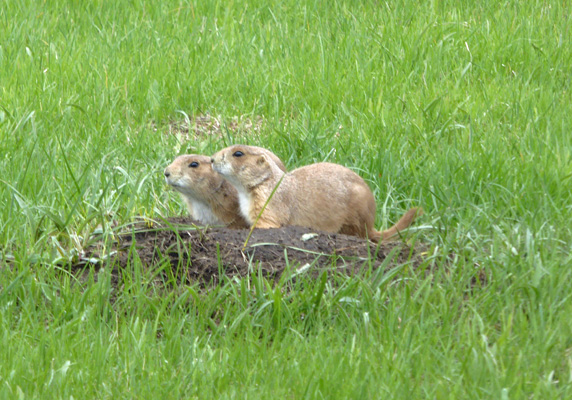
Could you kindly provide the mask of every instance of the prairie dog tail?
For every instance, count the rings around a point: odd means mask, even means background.
[[[401,231],[408,228],[415,220],[419,216],[423,214],[423,209],[420,207],[414,207],[407,211],[398,221],[398,222],[388,229],[380,232],[372,231],[370,235],[370,240],[375,242],[379,242],[380,240],[385,241],[396,235]]]

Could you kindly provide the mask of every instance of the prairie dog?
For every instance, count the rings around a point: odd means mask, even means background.
[[[203,224],[211,224],[226,225],[232,228],[246,228],[250,226],[240,213],[239,208],[238,194],[235,188],[211,168],[211,157],[191,154],[178,156],[164,171],[166,183],[179,193],[187,205],[188,210],[191,217]],[[260,152],[266,154],[280,169],[287,170],[281,160],[273,153],[262,148]]]
[[[257,228],[274,228],[289,225],[296,225],[336,233],[342,233],[370,239],[375,242],[388,239],[409,226],[422,211],[422,208],[412,208],[390,229],[380,232],[374,229],[376,203],[371,190],[361,177],[349,169],[338,164],[326,163],[318,163],[302,167],[287,173],[282,170],[267,156],[259,151],[248,146],[236,145],[224,149],[212,156],[212,168],[230,182],[238,191],[241,214],[249,224],[253,225],[275,187],[278,185],[274,194],[256,224]]]

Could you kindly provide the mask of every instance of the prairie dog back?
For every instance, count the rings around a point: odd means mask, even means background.
[[[328,163],[317,163],[299,168],[286,175],[280,186],[298,194],[294,196],[286,196],[291,204],[296,207],[297,211],[290,214],[286,224],[315,227],[328,232],[337,232],[357,235],[364,230],[366,226],[373,226],[376,206],[374,197],[364,180],[351,170],[338,164]],[[277,198],[277,202],[281,201],[281,196]]]

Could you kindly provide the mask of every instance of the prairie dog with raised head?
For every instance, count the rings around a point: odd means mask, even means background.
[[[361,177],[349,169],[338,164],[326,163],[318,163],[302,167],[287,173],[282,170],[267,155],[249,146],[235,145],[217,152],[212,159],[212,168],[220,174],[237,189],[239,196],[240,210],[245,220],[251,225],[255,222],[275,187],[279,185],[256,224],[256,228],[274,228],[290,225],[295,225],[335,233],[342,233],[370,239],[375,242],[390,238],[411,225],[417,216],[422,213],[422,208],[412,208],[390,229],[380,232],[374,229],[376,202],[369,187]]]
[[[164,171],[166,183],[179,193],[186,203],[190,216],[202,224],[221,225],[226,225],[232,228],[246,228],[251,225],[243,218],[239,208],[238,194],[235,188],[220,175],[211,168],[211,158],[203,155],[196,155],[192,154],[178,156]],[[265,154],[277,165],[279,170],[286,170],[284,164],[274,153],[260,148],[261,153]]]

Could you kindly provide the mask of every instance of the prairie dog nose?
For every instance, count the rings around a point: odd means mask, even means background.
[[[215,162],[214,158],[211,158],[211,163],[214,163]]]
[[[167,170],[165,170],[164,175],[167,179],[170,175],[170,172]]]

